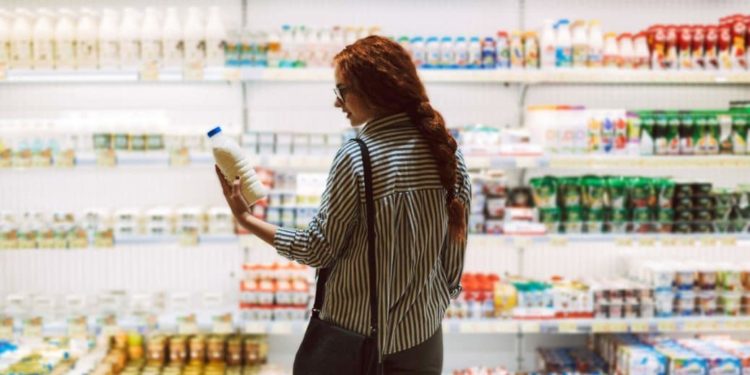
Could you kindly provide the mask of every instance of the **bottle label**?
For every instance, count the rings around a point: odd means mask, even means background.
[[[34,46],[34,55],[35,65],[39,66],[50,67],[52,66],[53,58],[53,45],[51,40],[36,40]]]
[[[96,45],[91,41],[79,41],[77,47],[77,54],[79,66],[91,66],[96,65],[96,60],[97,56],[96,51]]]
[[[448,48],[442,52],[442,65],[447,66],[455,65],[456,63],[455,54],[451,48]]]
[[[160,49],[161,44],[160,41],[152,40],[143,40],[141,46],[141,57],[144,62],[150,62],[159,61],[161,52]]]
[[[74,67],[75,47],[73,41],[65,40],[63,41],[59,41],[56,43],[55,54],[55,60],[58,67]]]
[[[115,65],[118,59],[119,53],[118,49],[119,45],[116,41],[106,41],[100,43],[100,60],[102,65],[106,65],[110,66]]]
[[[558,47],[556,50],[556,65],[559,67],[570,67],[572,64],[572,47]]]
[[[204,61],[205,52],[204,47],[204,42],[199,40],[186,40],[184,45],[185,49],[185,58],[186,64],[190,64],[201,63]]]
[[[140,43],[137,41],[130,40],[132,41],[123,41],[121,44],[120,55],[122,64],[127,65],[133,65],[137,64],[138,60],[140,47]]]
[[[587,64],[587,60],[589,55],[588,51],[588,47],[585,45],[578,45],[573,47],[573,65],[577,67],[585,67]]]
[[[181,63],[182,59],[182,45],[180,40],[175,40],[172,39],[163,41],[164,57],[165,64],[169,65],[173,65]]]
[[[13,64],[17,66],[26,66],[29,64],[31,57],[31,43],[28,41],[16,41],[11,44],[11,56]]]
[[[206,44],[206,57],[207,61],[214,65],[223,65],[224,61],[224,42],[220,41],[213,41]],[[303,59],[308,60],[308,58],[306,57]]]

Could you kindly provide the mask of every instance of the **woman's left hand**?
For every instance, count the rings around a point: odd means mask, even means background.
[[[244,216],[249,210],[249,206],[241,193],[241,186],[239,177],[235,178],[231,184],[228,183],[217,164],[215,167],[219,180],[221,184],[223,193],[228,204],[236,219],[241,223],[244,217]]]

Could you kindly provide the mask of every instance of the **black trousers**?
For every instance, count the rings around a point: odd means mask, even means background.
[[[424,342],[412,348],[385,356],[382,363],[384,375],[442,375],[443,355],[442,327],[438,329],[434,335]]]

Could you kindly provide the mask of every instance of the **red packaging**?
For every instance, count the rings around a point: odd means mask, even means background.
[[[635,55],[633,61],[633,69],[648,69],[649,65],[648,37],[648,31],[644,31],[637,33],[634,37]],[[645,39],[645,48],[641,48],[644,42]]]
[[[719,68],[723,70],[727,70],[732,68],[732,63],[733,61],[731,53],[732,32],[732,28],[728,23],[723,25],[719,26],[719,30],[718,49],[717,53],[719,62]]]
[[[674,25],[670,25],[666,27],[666,48],[665,52],[664,65],[665,69],[676,69],[678,66],[678,27]]]
[[[705,52],[704,56],[706,69],[713,69],[715,70],[719,68],[718,52],[719,34],[719,29],[716,25],[706,26]]]
[[[748,65],[747,62],[746,51],[747,27],[745,18],[741,15],[736,15],[728,21],[732,28],[732,41],[731,54],[733,57],[733,66],[738,69],[747,69]]]
[[[632,34],[628,33],[623,33],[617,37],[618,44],[620,53],[617,59],[617,63],[618,67],[628,69],[633,69],[633,61],[635,53]],[[624,46],[628,46],[630,48],[625,48]],[[629,51],[630,55],[626,55]]]
[[[691,51],[693,63],[693,67],[696,69],[705,69],[705,47],[706,31],[705,26],[695,25],[697,26],[693,26],[692,39],[692,51]]]
[[[654,25],[649,30],[649,36],[652,53],[651,54],[651,63],[652,69],[665,69],[666,47],[666,34],[665,27],[661,25]]]
[[[687,25],[682,25],[677,29],[679,30],[678,41],[678,53],[679,69],[693,69],[693,64],[691,52],[693,33],[693,28]]]

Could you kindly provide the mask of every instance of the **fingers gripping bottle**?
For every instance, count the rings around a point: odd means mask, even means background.
[[[239,176],[241,194],[250,206],[267,195],[267,191],[258,178],[252,165],[246,157],[238,143],[222,132],[221,127],[217,127],[208,132],[208,136],[211,144],[215,160],[226,180],[231,185],[235,178]]]

